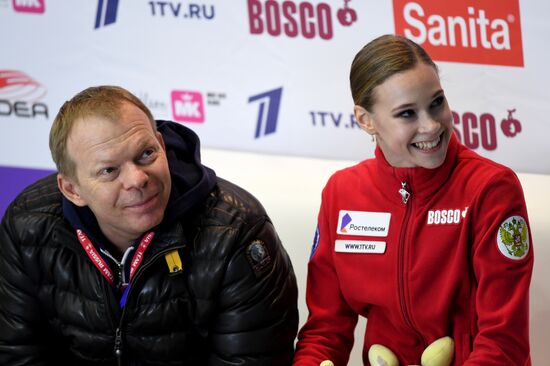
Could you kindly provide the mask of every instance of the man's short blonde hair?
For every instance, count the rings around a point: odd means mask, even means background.
[[[127,90],[117,86],[98,86],[85,89],[63,104],[54,120],[50,131],[49,140],[49,145],[53,160],[56,165],[58,172],[65,175],[76,179],[76,166],[74,162],[67,153],[67,140],[73,126],[77,120],[90,117],[100,117],[115,121],[120,118],[120,113],[124,103],[130,103],[136,106],[144,112],[150,120],[154,130],[156,131],[156,123],[150,111],[141,100]]]

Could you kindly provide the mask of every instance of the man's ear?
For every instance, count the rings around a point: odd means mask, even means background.
[[[161,133],[157,131],[156,134],[156,136],[164,151],[166,151],[166,149],[164,141]]]
[[[61,192],[66,198],[77,206],[82,207],[87,205],[83,198],[79,195],[79,187],[75,180],[63,174],[57,173],[57,179],[58,187]]]
[[[354,112],[355,118],[361,129],[362,129],[369,134],[374,136],[376,133],[376,129],[374,125],[374,121],[372,113],[367,110],[361,106],[355,104],[354,108]]]

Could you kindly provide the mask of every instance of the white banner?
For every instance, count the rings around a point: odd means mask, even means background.
[[[2,40],[0,63],[0,130],[7,146],[0,158],[0,165],[45,168],[53,168],[47,142],[50,125],[62,103],[79,91],[91,85],[114,84],[125,87],[141,98],[159,119],[168,119],[183,123],[197,132],[203,142],[203,146],[281,154],[361,160],[372,156],[374,145],[354,121],[348,82],[351,61],[360,48],[373,38],[386,33],[403,33],[423,45],[438,63],[443,85],[455,116],[455,128],[462,142],[481,154],[522,172],[550,173],[545,157],[550,155],[550,144],[542,141],[550,132],[545,120],[550,111],[547,88],[550,78],[546,68],[549,2],[512,0],[492,1],[457,0],[451,3],[434,0],[405,1],[327,0],[323,1],[209,0],[188,1],[104,0],[75,1],[65,0],[0,0],[0,32]]]

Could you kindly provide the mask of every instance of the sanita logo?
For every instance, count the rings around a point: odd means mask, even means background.
[[[98,4],[96,14],[95,25],[95,29],[112,24],[116,22],[118,6],[119,0],[98,0]]]
[[[33,13],[45,13],[45,0],[13,0],[13,7],[16,12]]]
[[[277,132],[276,131],[279,111],[283,88],[283,87],[251,96],[248,100],[249,103],[255,102],[259,102],[259,109],[255,132],[255,139]]]
[[[202,123],[205,121],[204,106],[202,94],[200,92],[192,91],[187,91],[175,90],[171,92],[172,110],[174,120],[180,122],[187,122]]]
[[[281,1],[269,0],[265,1],[257,0],[247,0],[248,6],[250,33],[259,35],[265,33],[275,37],[282,35],[293,38],[301,36],[307,39],[312,39],[318,37],[325,40],[329,40],[333,38],[334,33],[333,26],[333,10],[329,4],[321,2],[314,5],[307,1]],[[351,0],[343,0],[343,6],[336,11],[336,20],[343,26],[350,26],[357,21],[357,12],[348,6]]]
[[[48,119],[48,106],[44,103],[38,102],[47,94],[47,89],[42,85],[23,72],[15,70],[0,70],[0,117],[6,116],[8,117],[13,116],[27,118],[34,118],[40,115]]]
[[[451,2],[432,0],[409,1],[405,0],[393,0],[396,32],[422,45],[435,60],[457,62],[524,67],[522,41],[519,7],[519,0],[502,0],[497,2],[488,0],[482,0],[474,2],[466,0],[459,0]]]
[[[468,210],[468,206],[462,210],[458,209],[431,210],[428,211],[427,224],[430,225],[457,224],[459,224],[466,216]]]
[[[490,113],[482,113],[479,116],[471,112],[467,112],[460,114],[454,111],[452,113],[454,120],[454,130],[460,141],[469,148],[474,150],[481,148],[488,151],[492,151],[497,149],[498,145],[497,135],[498,129],[497,119]],[[506,138],[513,138],[522,131],[522,124],[514,115],[516,109],[507,109],[507,115],[500,121],[500,129]]]

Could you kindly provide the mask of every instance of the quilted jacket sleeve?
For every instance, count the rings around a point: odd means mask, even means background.
[[[17,215],[18,208],[12,205],[6,212],[0,227],[0,365],[46,365],[49,346],[47,342],[50,338],[44,336],[44,317],[37,299],[37,278],[28,267],[31,262],[25,255],[30,253],[22,251],[22,246],[29,244],[28,240],[34,240],[32,232],[40,229],[33,225],[37,222],[32,215],[24,215],[24,220]],[[24,231],[16,231],[15,228],[22,228],[26,227]]]
[[[248,225],[249,229],[237,235],[233,253],[229,258],[219,294],[217,310],[211,330],[210,339],[212,350],[209,359],[208,365],[213,366],[236,365],[265,365],[282,366],[291,364],[294,351],[294,341],[297,331],[298,321],[296,280],[290,260],[279,239],[272,224],[264,214]]]

